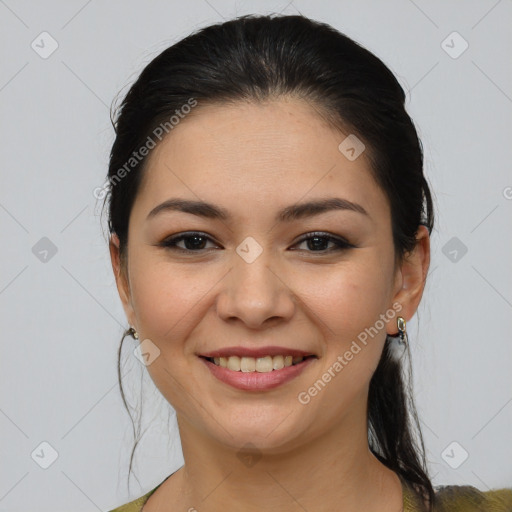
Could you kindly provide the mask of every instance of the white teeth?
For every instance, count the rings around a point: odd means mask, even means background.
[[[227,368],[234,371],[241,371],[241,367],[240,365],[241,359],[237,356],[230,356],[227,360]]]
[[[302,356],[294,357],[290,355],[285,356],[281,355],[275,356],[266,356],[258,358],[233,356],[227,357],[217,357],[213,358],[214,364],[235,371],[241,371],[246,373],[253,372],[265,373],[269,372],[300,363],[305,359]]]
[[[266,356],[261,358],[256,359],[255,371],[263,373],[265,372],[269,372],[273,370],[273,358],[270,356]]]
[[[273,363],[273,369],[276,370],[282,369],[284,366],[284,360],[283,356],[279,355],[278,356],[274,356],[272,359]]]
[[[256,369],[256,361],[254,358],[246,357],[242,357],[240,361],[240,370],[243,372],[254,372]]]

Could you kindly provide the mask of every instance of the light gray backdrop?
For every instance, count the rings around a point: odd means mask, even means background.
[[[113,132],[109,119],[109,106],[120,89],[124,93],[147,62],[166,47],[201,26],[251,12],[301,13],[333,25],[377,54],[393,70],[408,93],[408,107],[424,144],[426,172],[436,196],[437,227],[432,239],[432,262],[425,295],[417,317],[408,325],[413,351],[417,402],[422,420],[434,483],[472,484],[482,489],[512,485],[512,341],[512,221],[512,80],[510,52],[512,48],[511,0],[453,1],[255,1],[235,2],[226,0],[160,1],[93,0],[47,1],[0,0],[1,68],[0,83],[2,184],[0,202],[2,253],[0,297],[2,339],[0,417],[1,436],[0,511],[105,511],[146,492],[183,464],[173,413],[170,432],[167,436],[167,412],[150,379],[144,378],[145,435],[135,457],[137,479],[126,485],[128,458],[132,446],[131,427],[117,388],[116,351],[126,320],[118,297],[99,215],[101,203],[92,191],[103,184]],[[142,366],[132,355],[126,380],[134,405],[140,391]]]

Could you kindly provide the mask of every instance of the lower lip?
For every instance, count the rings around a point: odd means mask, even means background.
[[[279,386],[293,379],[302,373],[316,358],[311,357],[304,360],[301,363],[268,372],[248,372],[234,371],[224,367],[219,366],[201,357],[201,359],[216,378],[238,389],[250,391],[268,390]]]

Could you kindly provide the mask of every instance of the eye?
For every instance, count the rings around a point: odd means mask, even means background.
[[[205,242],[213,240],[207,235],[200,232],[192,232],[188,233],[184,233],[170,237],[158,244],[163,247],[182,252],[199,252],[205,250]],[[178,245],[183,240],[185,247],[179,247]]]
[[[296,245],[299,244],[307,243],[308,249],[314,249],[309,251],[310,252],[330,253],[331,252],[352,248],[355,246],[342,239],[323,232],[314,232],[306,235],[299,240]],[[329,249],[324,246],[330,243],[335,245]]]
[[[200,232],[191,232],[187,233],[183,233],[169,237],[159,244],[159,246],[172,250],[190,254],[194,252],[198,253],[207,250],[205,246],[209,241],[213,243],[212,238],[204,233]],[[329,253],[355,247],[355,246],[340,238],[323,232],[314,232],[303,236],[295,245],[307,244],[307,252],[324,253]],[[325,246],[329,244],[333,244],[330,249]],[[183,242],[184,246],[177,245]],[[296,250],[304,250],[302,249],[293,249]]]

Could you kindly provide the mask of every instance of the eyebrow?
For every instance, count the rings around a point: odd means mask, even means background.
[[[345,199],[333,197],[325,199],[315,200],[303,203],[296,204],[286,207],[278,212],[275,218],[276,222],[288,222],[303,218],[322,214],[329,211],[336,210],[351,211],[359,213],[370,218],[370,216],[363,206]],[[146,221],[151,219],[162,212],[177,211],[186,213],[210,219],[227,220],[231,220],[231,215],[226,209],[208,202],[175,198],[171,198],[153,208],[147,216]]]

